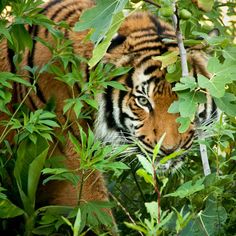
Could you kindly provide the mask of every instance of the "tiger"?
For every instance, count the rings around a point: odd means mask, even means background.
[[[175,39],[175,31],[170,24],[159,19],[145,11],[138,11],[128,16],[121,25],[117,33],[114,37],[103,59],[103,63],[110,63],[117,67],[128,67],[132,68],[125,74],[111,79],[120,82],[127,90],[121,90],[108,86],[103,93],[98,95],[99,107],[93,122],[95,137],[103,142],[117,145],[129,142],[136,139],[147,153],[152,153],[154,148],[161,138],[165,134],[160,150],[160,155],[165,156],[181,149],[189,150],[193,142],[195,134],[195,125],[193,121],[183,134],[178,131],[179,125],[176,121],[180,114],[175,113],[169,113],[168,110],[171,104],[179,98],[172,89],[173,85],[165,79],[166,68],[163,69],[161,61],[152,58],[178,49],[177,43],[173,41],[167,42],[165,38]],[[66,84],[54,79],[52,75],[45,72],[37,82],[37,92],[31,92],[24,103],[33,111],[45,106],[53,96],[56,100],[55,111],[59,123],[64,124],[67,116],[63,114],[64,101],[72,96],[71,91]],[[51,0],[43,5],[43,13],[54,22],[66,21],[72,29],[77,21],[85,10],[95,6],[95,2],[91,0]],[[70,183],[63,181],[59,183],[50,182],[43,188],[42,201],[47,201],[53,204],[71,205],[75,206],[77,202],[76,192]],[[100,172],[94,171],[87,179],[83,187],[82,197],[85,201],[96,200],[108,201],[109,197],[104,178]],[[71,30],[65,30],[64,34],[66,38],[71,40],[74,53],[86,58],[91,58],[94,46],[92,42],[84,40],[89,30],[78,32]],[[25,65],[41,67],[50,60],[52,55],[49,49],[39,41],[35,41],[31,52],[26,50],[22,63],[22,67]],[[7,71],[16,72],[13,60],[14,53],[7,45],[6,40],[2,40],[0,46],[0,71]],[[66,134],[66,142],[61,151],[66,158],[66,166],[71,169],[79,169],[79,158],[75,152],[72,144]],[[192,65],[193,74],[200,73],[209,77],[206,67],[206,62],[200,54],[197,52],[192,54],[189,60]],[[53,45],[53,39],[47,29],[34,24],[29,30],[33,38],[39,37]],[[14,87],[12,104],[19,103],[28,91],[24,85],[15,83]],[[166,164],[166,169],[174,168],[182,158],[170,160]],[[89,70],[88,65],[84,65],[80,68],[84,71],[85,80],[89,79]],[[78,120],[83,128],[88,126],[87,120]],[[76,122],[76,115],[72,113],[70,120],[72,124]],[[78,130],[73,124],[70,128],[78,137]],[[79,94],[79,88],[75,92],[75,96]],[[6,119],[5,115],[1,114],[1,119]]]

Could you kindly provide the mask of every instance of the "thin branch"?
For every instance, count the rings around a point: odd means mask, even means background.
[[[157,211],[158,215],[158,224],[162,223],[161,222],[161,194],[159,190],[157,180],[157,176],[156,172],[155,163],[152,163],[153,173],[154,187],[156,194],[157,192],[157,197],[158,213]]]
[[[176,36],[180,54],[182,71],[182,77],[185,77],[189,75],[189,73],[187,63],[187,54],[184,46],[182,33],[181,32],[179,24],[179,18],[177,13],[176,2],[175,0],[173,3],[173,9],[174,13],[172,17],[173,22],[175,30],[176,30]],[[206,176],[210,174],[211,172],[208,159],[206,144],[200,144],[200,150],[202,163],[203,167],[204,175]],[[204,140],[203,134],[202,134],[201,130],[197,130],[197,134],[199,138],[200,139]],[[197,124],[200,124],[199,119],[197,116]]]
[[[144,0],[144,2],[146,2],[157,7],[157,8],[161,8],[161,6],[157,3],[156,3],[151,0]]]
[[[175,1],[174,0],[173,6],[174,14],[172,16],[172,22],[173,20],[174,27],[176,31],[176,36],[179,49],[181,61],[182,73],[182,77],[185,77],[189,75],[187,63],[187,54],[184,46],[182,33],[181,32],[179,24],[179,20],[175,3]]]
[[[136,225],[136,223],[133,218],[132,218],[130,214],[126,209],[116,197],[110,192],[109,191],[109,195],[113,198],[114,202],[115,200],[117,204],[120,208],[121,206],[121,208],[127,216],[131,222],[135,225]],[[139,234],[143,236],[142,232],[139,232]]]
[[[199,144],[200,148],[201,158],[203,167],[204,175],[206,176],[210,174],[211,174],[211,170],[209,164],[208,158],[206,145],[201,143]],[[204,136],[202,131],[203,130],[199,129],[197,130],[197,134],[200,140],[204,140]],[[197,122],[196,120],[197,125],[200,125],[199,117],[196,118]]]

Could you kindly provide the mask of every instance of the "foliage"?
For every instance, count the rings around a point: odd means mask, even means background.
[[[179,99],[171,105],[169,112],[180,113],[180,132],[184,132],[195,118],[199,104],[204,104],[207,99],[206,94],[212,96],[217,106],[223,113],[218,121],[209,120],[199,128],[207,138],[203,140],[198,140],[189,153],[176,152],[159,160],[160,141],[154,150],[152,156],[130,155],[121,160],[120,155],[126,153],[127,146],[113,147],[109,145],[105,146],[95,138],[91,128],[86,132],[80,127],[80,135],[79,139],[70,134],[69,137],[81,159],[80,168],[82,174],[79,178],[74,171],[68,170],[60,161],[61,157],[53,156],[49,148],[54,148],[53,143],[64,142],[63,133],[68,127],[68,121],[62,125],[56,119],[53,107],[53,101],[49,101],[46,107],[30,112],[23,104],[30,91],[37,91],[37,83],[40,75],[45,72],[53,74],[56,79],[68,85],[72,91],[77,84],[81,89],[81,93],[65,101],[64,113],[74,111],[78,119],[90,118],[99,105],[95,96],[109,86],[124,90],[122,85],[110,80],[110,78],[127,73],[130,68],[115,68],[111,65],[98,63],[105,53],[124,18],[124,8],[130,13],[140,8],[150,11],[169,22],[173,13],[172,1],[154,0],[154,6],[146,1],[111,1],[97,1],[97,6],[83,13],[81,20],[74,27],[75,32],[87,29],[91,30],[87,38],[95,43],[94,55],[89,61],[73,53],[71,41],[65,39],[60,29],[70,28],[64,21],[56,24],[41,14],[40,5],[42,1],[31,0],[17,1],[0,1],[0,39],[7,39],[9,46],[14,52],[14,64],[18,68],[25,50],[32,50],[34,40],[41,42],[52,52],[52,59],[41,68],[25,66],[22,70],[30,72],[30,79],[26,80],[16,73],[0,72],[0,112],[11,117],[0,122],[5,127],[0,137],[0,233],[11,235],[51,235],[58,232],[64,235],[84,235],[89,229],[98,235],[104,234],[104,227],[112,224],[111,219],[103,209],[113,207],[115,203],[92,201],[83,204],[79,196],[77,207],[37,205],[37,189],[42,180],[43,184],[53,180],[65,180],[70,182],[76,187],[80,196],[83,186],[85,175],[96,170],[102,171],[109,179],[109,188],[118,206],[114,210],[121,235],[178,235],[182,236],[193,235],[233,235],[235,231],[236,216],[235,203],[235,169],[236,153],[235,144],[236,88],[235,83],[236,67],[236,48],[231,39],[235,31],[234,27],[225,27],[222,23],[222,6],[229,6],[227,16],[233,15],[233,2],[224,3],[205,0],[192,1],[188,0],[177,0],[177,12],[180,16],[180,26],[183,33],[185,46],[191,51],[192,46],[202,45],[202,50],[211,55],[207,67],[211,75],[210,79],[199,74],[195,82],[191,76],[181,78],[181,66],[178,53],[174,52],[156,57],[167,70],[166,80],[176,83],[173,90],[177,92]],[[21,83],[28,87],[29,92],[12,114],[8,106],[12,98],[12,82]],[[45,27],[52,35],[56,46],[51,45],[37,37],[32,39],[25,25],[39,25]],[[161,166],[183,154],[186,158],[185,166],[174,173],[162,173]],[[206,143],[212,174],[203,177],[198,144]],[[82,63],[87,63],[92,67],[88,81],[83,80],[83,72],[80,68]],[[16,133],[14,147],[9,144],[6,138],[11,131]],[[208,34],[214,27],[219,28],[220,36]],[[55,128],[60,128],[62,132],[57,132]]]

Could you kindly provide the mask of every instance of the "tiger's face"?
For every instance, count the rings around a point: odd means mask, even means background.
[[[171,90],[171,84],[154,76],[147,74],[145,74],[143,68],[132,71],[127,75],[122,76],[119,81],[126,86],[126,91],[109,88],[105,94],[101,95],[99,102],[100,106],[96,123],[95,133],[98,138],[106,143],[110,143],[116,145],[122,143],[138,142],[146,152],[152,154],[154,148],[163,135],[165,135],[159,154],[165,156],[181,149],[188,150],[191,146],[194,135],[194,127],[192,124],[185,133],[178,133],[179,124],[176,120],[179,116],[179,114],[169,113],[168,110],[171,104],[177,99],[177,95]],[[182,162],[181,158],[168,161],[162,168],[164,170],[168,170]]]
[[[119,31],[118,35],[115,39],[106,56],[106,60],[118,66],[131,66],[132,68],[127,74],[113,79],[118,81],[126,87],[126,92],[109,87],[104,94],[100,96],[99,101],[100,106],[95,127],[95,133],[97,137],[105,142],[116,144],[128,142],[131,140],[138,140],[140,144],[148,153],[152,153],[154,148],[162,136],[165,135],[160,151],[160,155],[164,156],[181,149],[187,150],[192,144],[194,133],[194,127],[192,124],[185,133],[178,133],[179,124],[176,120],[179,116],[179,114],[168,113],[169,106],[177,99],[176,93],[171,90],[171,84],[165,80],[166,70],[162,68],[161,62],[153,59],[153,56],[158,56],[165,52],[176,50],[177,44],[167,44],[162,41],[162,35],[173,37],[174,34],[170,26],[154,20],[151,15],[146,13],[142,14],[139,13],[128,18]],[[165,169],[169,169],[176,164],[176,160],[170,161],[166,164]]]

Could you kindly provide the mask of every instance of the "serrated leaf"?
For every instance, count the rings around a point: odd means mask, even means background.
[[[187,117],[179,117],[175,120],[180,123],[180,127],[178,129],[179,132],[182,133],[186,132],[189,127],[191,123],[191,120]]]
[[[205,88],[206,89],[210,92],[211,96],[218,98],[223,97],[225,92],[225,86],[228,82],[228,78],[221,76],[215,76],[211,79],[210,80],[204,76],[202,75],[198,75],[198,83],[201,88]]]
[[[181,78],[179,83],[176,83],[175,87],[171,90],[176,91],[180,91],[188,89],[190,89],[190,91],[192,91],[197,87],[197,83],[196,83],[194,78],[190,76],[186,77],[183,77]]]
[[[219,98],[214,98],[214,100],[218,108],[227,114],[234,117],[236,116],[236,99],[235,95],[234,95],[230,93],[225,93],[223,97]]]

